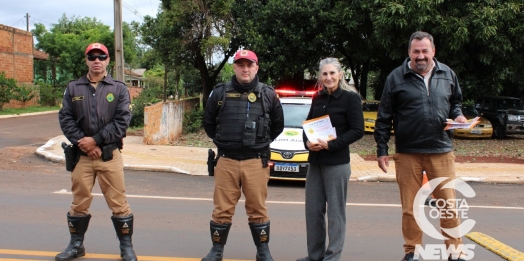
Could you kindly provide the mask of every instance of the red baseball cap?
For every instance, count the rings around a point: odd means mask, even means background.
[[[107,47],[100,43],[92,43],[90,44],[89,44],[85,51],[85,53],[86,55],[93,50],[99,50],[101,51],[105,54],[109,56],[109,53]]]
[[[247,59],[258,64],[258,59],[256,55],[253,51],[247,50],[241,50],[237,51],[234,57],[234,62],[235,62],[241,59]]]

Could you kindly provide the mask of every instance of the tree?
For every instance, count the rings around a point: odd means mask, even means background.
[[[355,0],[351,1],[341,0],[324,1],[312,0],[283,1],[279,0],[238,0],[235,9],[236,19],[243,45],[256,51],[261,61],[260,75],[266,79],[279,80],[288,77],[297,78],[305,70],[314,71],[319,59],[328,56],[340,57],[342,63],[350,68],[356,86],[365,98],[370,73],[376,74],[374,81],[375,95],[379,99],[387,75],[407,58],[407,47],[409,36],[414,32],[420,30],[429,32],[434,36],[437,49],[437,59],[449,65],[458,74],[465,97],[472,99],[480,93],[518,95],[524,90],[523,72],[524,66],[524,3],[520,0],[495,0],[485,1],[463,0],[454,1],[432,0],[397,1],[389,0]]]
[[[152,57],[159,60],[163,65],[164,70],[162,74],[164,80],[163,87],[163,100],[166,101],[167,97],[168,75],[170,68],[174,68],[177,64],[180,64],[181,59],[177,55],[183,52],[180,39],[178,34],[179,28],[172,20],[168,19],[167,15],[164,11],[160,11],[155,19],[149,16],[144,17],[144,22],[140,28],[141,36],[143,42],[151,47],[153,51],[150,55]]]
[[[35,47],[49,54],[49,65],[53,68],[58,68],[59,72],[65,74],[69,80],[72,78],[78,78],[86,73],[85,57],[84,52],[87,45],[93,42],[102,42],[109,50],[111,57],[114,52],[114,32],[111,31],[109,26],[105,25],[100,21],[95,18],[84,17],[84,18],[73,16],[69,18],[64,15],[59,19],[58,24],[53,24],[49,32],[43,24],[35,23],[35,28],[32,32],[38,42]],[[129,64],[136,57],[137,47],[134,43],[134,39],[136,35],[128,23],[123,23],[124,49],[124,57]],[[54,82],[56,82],[57,76],[55,72],[52,77]],[[112,68],[113,61],[108,68]]]
[[[203,93],[204,105],[212,89],[221,70],[227,61],[234,53],[238,48],[238,42],[235,38],[237,34],[236,27],[231,11],[234,1],[232,0],[192,0],[188,1],[172,0],[162,0],[162,16],[157,15],[157,19],[162,19],[167,20],[159,24],[168,26],[165,30],[170,30],[173,34],[171,38],[177,38],[176,41],[169,44],[164,48],[175,48],[177,51],[173,58],[177,65],[188,64],[199,70],[200,77]]]
[[[235,10],[235,16],[242,40],[242,45],[256,52],[260,63],[259,75],[263,81],[273,81],[273,83],[290,80],[296,85],[301,85],[303,80],[305,71],[316,72],[320,58],[334,55],[335,51],[332,47],[323,37],[323,32],[327,25],[322,23],[319,16],[321,10],[329,10],[329,1],[318,0],[294,1],[268,0],[243,0],[236,3]]]
[[[513,87],[513,93],[524,90],[524,84],[521,73],[524,66],[523,46],[524,38],[524,4],[519,0],[506,0],[474,1],[470,0],[452,1],[439,0],[435,1],[420,0],[412,1],[400,1],[379,0],[367,3],[367,9],[373,22],[374,36],[377,42],[387,51],[381,60],[385,63],[380,69],[378,86],[382,86],[386,76],[394,67],[399,65],[407,55],[407,40],[411,33],[418,30],[427,31],[435,37],[436,53],[438,60],[447,64],[457,73],[465,97],[472,99],[481,94],[499,94],[509,86]]]

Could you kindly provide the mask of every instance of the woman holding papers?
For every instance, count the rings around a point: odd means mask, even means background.
[[[319,68],[319,73],[317,85],[319,90],[313,98],[310,110],[306,122],[311,123],[311,119],[320,118],[321,126],[325,126],[325,116],[329,116],[329,120],[335,130],[336,137],[323,139],[309,140],[306,133],[311,134],[315,133],[315,128],[304,129],[304,135],[305,147],[309,149],[309,156],[308,161],[310,165],[307,175],[305,192],[306,196],[306,203],[305,207],[307,234],[307,244],[308,256],[297,260],[302,261],[331,260],[336,261],[340,260],[345,238],[346,224],[346,218],[345,211],[348,182],[351,173],[349,145],[363,137],[364,131],[363,115],[360,96],[356,89],[348,85],[344,77],[341,65],[337,58],[327,58],[320,61]],[[326,248],[326,213],[327,211],[328,227],[327,232],[329,239],[329,243]]]

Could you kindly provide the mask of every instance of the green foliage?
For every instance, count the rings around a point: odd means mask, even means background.
[[[192,110],[184,112],[183,129],[184,134],[199,132],[198,131],[202,129],[203,125],[202,121],[204,112],[203,108],[202,108],[199,104],[194,107],[199,107]]]
[[[63,96],[64,88],[59,86],[54,86],[50,84],[46,84],[43,80],[37,82],[37,84],[39,91],[39,104],[43,106],[55,106],[61,100]]]
[[[323,10],[330,10],[329,1],[317,0],[297,1],[265,0],[253,0],[249,1],[236,1],[245,3],[236,5],[234,9],[237,25],[245,43],[245,47],[256,52],[260,62],[259,75],[260,79],[267,82],[270,78],[276,81],[293,78],[303,79],[305,69],[314,72],[318,65],[319,57],[332,56],[333,46],[324,46],[323,32],[327,25],[319,20],[319,13]]]
[[[68,18],[65,14],[48,30],[43,24],[35,23],[35,28],[32,32],[38,42],[35,47],[49,54],[49,59],[46,65],[52,68],[58,68],[63,71],[64,76],[70,74],[74,78],[78,78],[87,72],[84,56],[85,49],[91,42],[98,42],[102,43],[108,47],[110,53],[110,57],[114,57],[114,32],[111,31],[109,26],[104,24],[95,18],[86,17],[82,18],[74,16]],[[124,50],[126,62],[129,63],[136,59],[138,46],[135,41],[137,34],[129,24],[123,23],[122,29],[124,38]],[[108,68],[112,68],[115,62],[111,62]],[[56,78],[50,82],[56,83]]]
[[[370,96],[365,93],[368,86],[374,89],[375,97],[380,98],[387,75],[407,57],[407,48],[410,35],[419,30],[430,32],[435,37],[436,55],[438,60],[448,65],[457,73],[465,97],[473,99],[482,94],[517,96],[521,97],[524,90],[524,8],[523,0],[494,0],[486,1],[466,0],[460,1],[426,0],[401,1],[385,0],[337,0],[331,1],[311,0],[284,1],[280,0],[249,0],[236,2],[234,12],[242,46],[256,51],[260,61],[259,76],[263,79],[278,79],[300,76],[305,71],[314,72],[320,59],[330,55],[341,58],[341,62],[350,69],[357,88],[364,97]],[[371,80],[371,72],[378,74]]]
[[[4,103],[8,103],[12,98],[12,93],[17,87],[17,83],[15,79],[11,78],[6,78],[5,74],[2,70],[0,73],[0,110],[2,110],[3,106]]]
[[[216,82],[219,72],[238,48],[238,43],[236,26],[231,9],[234,4],[234,0],[213,0],[209,1],[199,0],[192,1],[162,0],[162,9],[155,18],[145,16],[141,31],[143,42],[149,45],[155,50],[157,58],[161,61],[167,71],[173,71],[175,75],[171,84],[179,83],[178,79],[187,82],[184,72],[188,67],[197,68],[205,101]]]
[[[35,88],[31,86],[21,85],[22,86],[18,86],[13,90],[12,94],[12,98],[23,103],[24,108],[28,107],[27,106],[27,102],[28,102],[35,97],[36,97],[36,93],[34,89]]]
[[[129,126],[133,127],[139,127],[144,125],[144,107],[160,101],[161,101],[163,96],[163,90],[159,87],[151,87],[143,89],[143,90],[138,97],[135,98],[132,103],[132,110],[133,116]]]
[[[228,63],[226,64],[225,64],[223,68],[220,72],[219,77],[219,82],[224,82],[231,81],[232,76],[235,74],[233,69],[233,65]]]

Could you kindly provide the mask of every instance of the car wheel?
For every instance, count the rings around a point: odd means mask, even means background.
[[[495,139],[504,139],[505,137],[505,129],[503,125],[498,124],[493,127],[493,132],[492,137]]]

